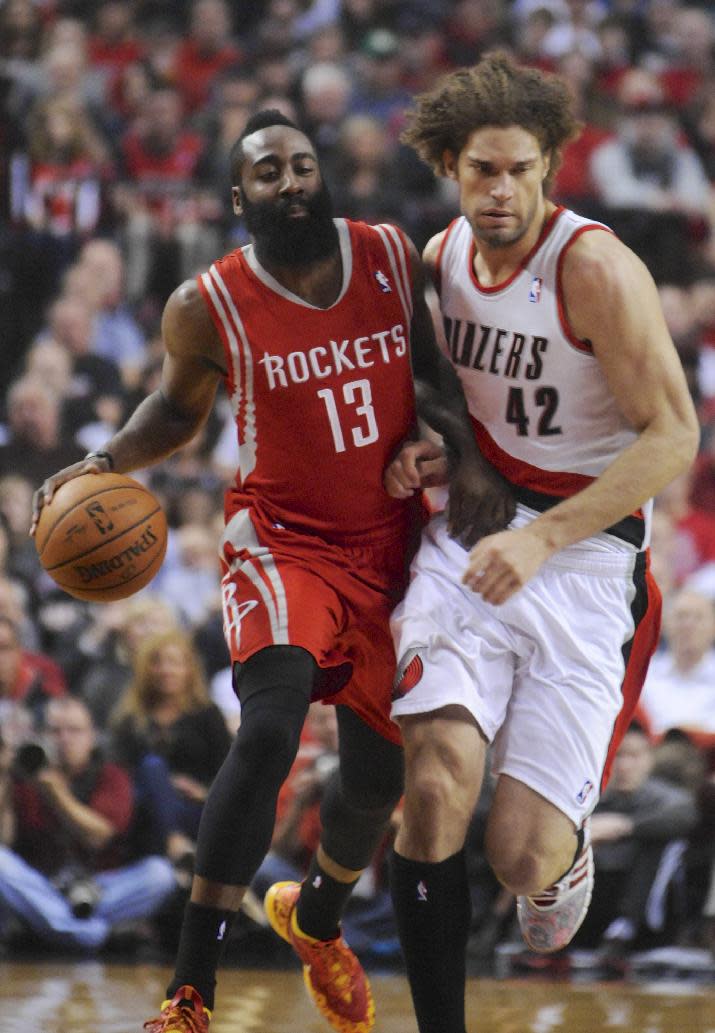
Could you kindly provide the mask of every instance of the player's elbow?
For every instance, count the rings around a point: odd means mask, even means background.
[[[693,409],[693,413],[685,413],[677,422],[673,437],[673,456],[679,463],[681,472],[689,468],[697,457],[701,438],[701,429],[696,415]]]

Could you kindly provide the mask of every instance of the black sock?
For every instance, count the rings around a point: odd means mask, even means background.
[[[352,892],[357,880],[347,883],[341,882],[326,874],[314,856],[302,886],[297,905],[296,917],[301,931],[317,939],[331,939],[338,935],[340,918],[344,907]]]
[[[201,996],[206,1007],[213,1010],[217,968],[236,912],[205,906],[189,901],[185,910],[176,961],[174,978],[167,989],[167,996],[170,1000],[181,985],[189,985],[195,988]]]
[[[471,905],[464,850],[441,862],[433,863],[408,860],[393,851],[391,862],[391,891],[401,944],[420,1033],[465,1033],[466,948],[471,919]]]

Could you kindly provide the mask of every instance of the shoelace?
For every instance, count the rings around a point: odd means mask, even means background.
[[[180,1028],[177,1024],[172,1027],[171,1023],[176,1023],[180,1018],[185,1024],[186,1033],[206,1033],[206,1025],[192,1007],[181,1005],[176,1009],[172,1009],[174,1014],[161,1015],[157,1018],[144,1023],[144,1028],[150,1033],[165,1033],[173,1028],[178,1031]]]

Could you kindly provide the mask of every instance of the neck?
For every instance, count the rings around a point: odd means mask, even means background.
[[[257,243],[256,248],[256,257],[265,270],[286,289],[309,304],[322,308],[330,307],[337,299],[342,286],[343,268],[342,258],[339,247],[328,255],[299,266],[283,265],[264,258]]]
[[[543,201],[537,210],[529,228],[525,234],[512,244],[501,247],[492,245],[475,237],[476,252],[475,259],[475,270],[481,283],[487,286],[503,283],[514,273],[538,241],[544,227],[556,208],[552,201]]]

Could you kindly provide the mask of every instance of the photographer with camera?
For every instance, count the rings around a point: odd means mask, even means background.
[[[64,697],[48,702],[41,738],[15,745],[4,735],[0,755],[0,893],[0,934],[7,915],[18,917],[44,944],[92,951],[101,947],[117,924],[151,917],[178,888],[173,868],[165,857],[149,856],[122,866],[123,840],[133,816],[133,790],[129,776],[122,768],[105,760],[97,744],[97,735],[88,707],[78,698]]]

